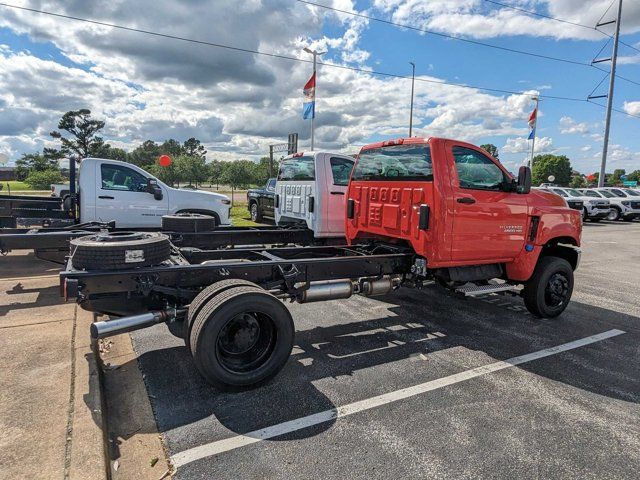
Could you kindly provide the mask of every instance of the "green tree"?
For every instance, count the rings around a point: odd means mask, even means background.
[[[268,179],[270,171],[269,168],[269,157],[262,157],[259,161],[254,167],[253,182],[258,185],[264,185]]]
[[[62,158],[63,156],[60,151],[46,147],[42,153],[28,154],[23,154],[21,158],[16,161],[16,175],[18,179],[22,181],[26,179],[30,172],[34,171],[59,170],[60,169],[58,160]]]
[[[192,137],[184,142],[183,147],[183,151],[184,155],[192,157],[196,157],[204,159],[207,152],[203,145],[202,146],[200,141],[193,137]]]
[[[627,176],[627,180],[634,180],[640,183],[640,170],[635,170],[628,174]]]
[[[99,158],[110,159],[115,160],[126,161],[128,158],[127,152],[120,148],[111,147],[110,145],[106,143],[99,147],[93,152],[92,151],[92,156]]]
[[[186,153],[184,148],[177,140],[173,139],[168,139],[163,142],[159,149],[161,154],[165,154],[170,156],[174,159]]]
[[[570,160],[565,156],[560,156],[548,154],[536,155],[533,159],[532,179],[535,186],[549,181],[548,177],[552,175],[555,177],[554,183],[563,186],[568,186],[571,180],[572,170]]]
[[[161,147],[152,140],[147,140],[134,149],[128,156],[128,161],[142,168],[148,167],[155,164],[161,154]]]
[[[175,186],[181,179],[180,174],[176,166],[175,162],[172,162],[170,166],[164,167],[158,164],[154,164],[147,167],[149,172],[163,182],[171,186]]]
[[[573,188],[583,188],[587,187],[587,183],[583,175],[573,175],[570,182],[569,186]]]
[[[238,160],[230,162],[226,165],[220,182],[230,185],[232,189],[232,206],[233,204],[233,193],[236,188],[246,188],[253,182],[253,169],[255,165],[254,163],[247,160]]]
[[[41,190],[48,190],[53,183],[60,183],[64,180],[59,170],[60,169],[49,169],[45,170],[31,170],[25,179],[25,183],[34,189]]]
[[[217,160],[214,160],[208,164],[209,181],[216,184],[216,189],[219,189],[219,183],[223,173],[224,169],[224,163]]]
[[[71,154],[75,154],[83,158],[94,156],[104,147],[104,139],[96,134],[105,127],[105,121],[92,119],[90,110],[86,109],[81,109],[74,111],[69,111],[64,114],[58,124],[58,130],[50,132],[51,137],[61,140],[61,151],[67,155]],[[69,134],[68,138],[63,136],[62,132]]]
[[[611,177],[610,181],[612,185],[617,185],[622,183],[623,181],[620,177],[626,174],[626,173],[625,169],[615,169]]]
[[[486,151],[495,158],[499,160],[499,153],[498,149],[495,145],[491,144],[484,144],[479,147]]]
[[[182,155],[178,157],[175,161],[177,172],[180,178],[180,180],[189,182],[189,184],[193,184],[197,187],[199,183],[203,182],[208,178],[209,174],[207,166],[203,157]]]

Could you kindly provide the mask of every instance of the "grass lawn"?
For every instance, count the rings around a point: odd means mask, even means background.
[[[235,226],[255,226],[261,225],[250,220],[250,214],[247,208],[247,204],[235,203],[231,210],[231,214],[232,224]]]
[[[2,181],[0,183],[3,187],[2,192],[8,194],[9,188],[10,186],[11,191],[22,191],[33,190],[27,184],[21,181]]]

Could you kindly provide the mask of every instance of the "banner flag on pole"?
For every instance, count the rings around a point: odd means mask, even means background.
[[[533,139],[535,136],[536,125],[537,119],[537,106],[532,112],[529,117],[528,122],[528,124],[531,129],[531,131],[528,137],[528,139]]]
[[[303,105],[303,119],[308,119],[315,118],[315,96],[316,76],[315,71],[311,77],[305,85],[303,91],[304,98]]]

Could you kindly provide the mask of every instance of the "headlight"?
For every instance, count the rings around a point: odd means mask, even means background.
[[[220,199],[221,203],[227,205],[231,204],[231,201],[228,199]]]
[[[592,205],[596,203],[596,201],[592,200],[587,200],[584,202],[590,205]]]
[[[630,202],[628,201],[622,201],[622,203],[621,201],[622,205],[626,206],[630,206]]]

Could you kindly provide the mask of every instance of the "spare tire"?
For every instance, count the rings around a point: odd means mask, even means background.
[[[168,236],[154,232],[113,232],[109,233],[101,233],[82,237],[71,240],[72,267],[79,269],[104,270],[110,270],[157,265],[169,259],[171,252],[171,246]]]
[[[166,231],[183,232],[192,233],[210,231],[216,228],[216,217],[195,213],[184,212],[170,215],[164,215],[162,218],[162,229]]]

